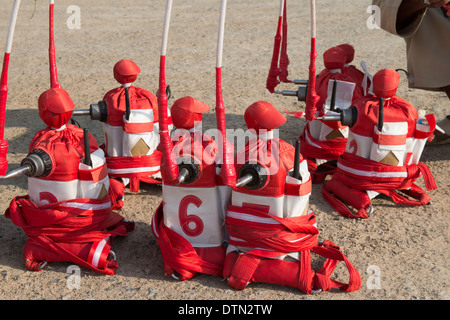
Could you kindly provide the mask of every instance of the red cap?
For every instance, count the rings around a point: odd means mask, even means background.
[[[244,114],[244,118],[248,128],[256,130],[257,132],[262,129],[271,130],[276,128],[282,125],[286,122],[286,118],[271,104],[265,101],[257,101],[251,105],[247,108]]]
[[[346,56],[346,62],[344,63],[349,63],[353,61],[354,59],[354,55],[355,51],[353,46],[349,44],[342,44],[337,46],[337,48],[339,48],[343,50],[345,52]]]
[[[399,85],[400,79],[400,75],[395,71],[391,69],[382,69],[376,73],[373,77],[373,91],[377,97],[389,98],[395,95]]]
[[[194,127],[196,123],[202,121],[202,114],[208,111],[210,107],[204,103],[200,101],[189,96],[178,99],[175,101],[171,108],[171,115],[173,123],[176,128],[190,129]]]
[[[58,128],[67,123],[71,116],[72,112],[75,107],[74,103],[67,92],[61,88],[51,88],[41,94],[39,98],[38,103],[39,114],[41,118],[48,126]]]
[[[334,47],[325,51],[323,55],[324,63],[325,67],[330,70],[333,69],[342,69],[347,60],[347,56],[344,50],[340,48],[336,47]]]
[[[114,77],[118,82],[122,84],[134,82],[137,78],[137,76],[141,71],[139,67],[134,62],[130,60],[122,59],[116,63],[113,70],[114,72]]]

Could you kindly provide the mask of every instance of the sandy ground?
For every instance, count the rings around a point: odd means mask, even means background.
[[[433,173],[439,188],[431,193],[433,204],[422,207],[397,206],[387,198],[374,199],[375,212],[368,220],[353,220],[340,217],[322,197],[320,184],[314,186],[310,204],[317,217],[320,238],[330,240],[337,244],[361,274],[362,288],[353,293],[342,293],[337,290],[309,296],[294,288],[265,284],[252,284],[242,291],[233,290],[219,277],[199,275],[189,281],[179,282],[165,275],[159,248],[150,228],[151,218],[161,199],[161,188],[157,185],[144,185],[138,194],[127,193],[122,215],[136,222],[136,230],[127,237],[115,240],[114,247],[119,265],[116,276],[104,276],[82,268],[80,289],[70,289],[70,263],[52,263],[42,272],[29,272],[22,264],[22,252],[26,237],[23,231],[2,215],[0,219],[0,299],[7,300],[111,300],[303,300],[446,300],[450,298],[448,261],[449,245],[448,177],[450,161],[449,146],[426,147],[422,157]],[[159,59],[165,1],[83,1],[76,1],[81,11],[81,29],[70,30],[65,23],[70,16],[66,10],[74,1],[57,1],[55,12],[57,62],[60,83],[70,94],[79,110],[102,99],[105,92],[117,86],[112,76],[112,66],[122,58],[133,59],[143,70],[136,84],[156,92],[158,85]],[[292,97],[270,94],[265,88],[275,34],[279,1],[270,0],[228,1],[223,62],[223,92],[228,128],[246,128],[243,118],[244,109],[257,100],[267,100],[281,110],[302,111],[305,106]],[[45,127],[37,112],[37,97],[49,87],[47,46],[48,42],[48,7],[46,1],[38,1],[34,15],[34,0],[22,1],[14,39],[9,78],[9,90],[5,136],[10,145],[8,154],[9,170],[17,168],[27,153],[29,143],[36,132]],[[174,1],[167,55],[167,82],[171,87],[174,99],[190,95],[212,106],[204,121],[204,128],[215,128],[215,59],[220,1],[192,0]],[[347,42],[356,48],[355,64],[364,59],[372,75],[381,68],[406,68],[404,41],[380,30],[371,30],[366,27],[368,1],[337,0],[332,2],[318,1],[317,8],[318,44],[317,70],[323,69],[321,55],[328,47]],[[296,5],[288,1],[290,79],[306,79],[309,65],[309,1],[301,1]],[[433,112],[439,120],[450,111],[449,101],[444,94],[408,89],[406,79],[403,74],[398,94],[421,109]],[[0,209],[4,211],[14,196],[27,194],[27,179],[23,177],[0,182]],[[293,144],[301,132],[306,120],[287,115],[289,121],[281,128],[280,137]],[[0,23],[0,44],[5,42],[12,1],[1,0]],[[99,143],[103,142],[101,123],[78,117],[80,124],[94,134]],[[347,271],[341,263],[332,278],[347,282]],[[379,287],[374,289],[371,281],[372,269],[378,267],[380,279]],[[294,85],[282,84],[277,89],[297,90]]]

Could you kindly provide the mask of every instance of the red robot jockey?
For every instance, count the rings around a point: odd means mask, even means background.
[[[248,128],[255,135],[236,156],[236,171],[240,177],[232,193],[231,202],[226,214],[226,224],[229,240],[223,274],[229,285],[236,289],[244,289],[250,282],[264,282],[292,286],[308,294],[337,287],[344,291],[359,290],[361,281],[359,273],[341,252],[339,248],[329,241],[319,241],[315,215],[308,208],[312,185],[307,163],[301,156],[298,142],[296,148],[275,136],[276,129],[287,120],[273,105],[264,101],[258,101],[248,107],[244,115]],[[348,284],[340,283],[329,278],[339,260],[344,261],[350,273],[350,280]],[[328,258],[323,269],[315,273],[311,267],[311,251]]]
[[[199,273],[221,276],[226,247],[224,245],[224,215],[231,189],[223,184],[219,172],[220,161],[218,155],[218,146],[214,140],[200,131],[203,114],[209,110],[209,106],[198,100],[188,96],[178,99],[172,106],[171,111],[173,124],[177,129],[172,137],[173,145],[172,153],[176,160],[179,170],[179,176],[178,181],[173,181],[165,176],[164,162],[162,163],[163,193],[163,201],[154,215],[152,223],[152,230],[158,242],[162,254],[165,272],[182,281],[187,280]]]
[[[331,179],[325,183],[322,190],[324,198],[343,216],[352,217],[368,218],[373,211],[371,200],[379,194],[383,194],[391,198],[396,203],[410,205],[423,205],[429,203],[431,198],[414,182],[422,176],[428,191],[436,188],[433,176],[426,165],[419,162],[424,147],[427,140],[431,140],[436,126],[434,115],[427,115],[422,111],[418,112],[413,105],[396,95],[400,79],[399,75],[396,71],[389,69],[382,69],[373,76],[373,88],[374,94],[369,94],[357,100],[351,108],[340,111],[338,115],[324,115],[321,119],[325,121],[330,120],[334,121],[338,120],[350,128],[345,152],[339,157],[336,171]]]
[[[117,236],[125,236],[134,229],[134,223],[126,220],[114,210],[121,208],[124,191],[123,184],[109,178],[103,150],[99,148],[93,136],[85,130],[68,123],[75,106],[68,93],[59,86],[43,92],[38,101],[39,115],[48,127],[38,132],[30,143],[28,156],[22,161],[20,168],[9,173],[4,178],[11,178],[24,174],[28,176],[28,195],[15,197],[4,215],[11,219],[14,224],[22,228],[28,237],[23,254],[27,269],[37,271],[44,269],[49,261],[71,262],[103,274],[114,274],[118,266],[114,253],[111,249],[113,238]]]
[[[342,45],[340,46],[331,48],[324,52],[323,56],[325,68],[318,76],[316,80],[317,95],[319,96],[317,107],[319,111],[317,115],[320,116],[329,113],[336,112],[336,109],[346,109],[350,107],[354,101],[366,94],[366,88],[363,87],[363,81],[367,81],[364,74],[353,66],[347,65],[352,59],[352,50],[350,45]],[[344,126],[338,121],[330,121],[326,122],[318,120],[312,120],[307,122],[302,134],[299,138],[301,142],[301,153],[307,159],[310,170],[312,174],[313,183],[323,182],[327,175],[333,174],[338,156],[344,152],[348,135],[348,127]]]
[[[105,151],[108,168],[108,174],[112,177],[122,180],[125,186],[129,186],[131,192],[139,192],[140,182],[149,183],[161,183],[160,166],[161,153],[157,150],[160,140],[158,118],[158,104],[157,97],[150,91],[133,85],[141,71],[139,67],[131,60],[122,59],[113,66],[114,77],[121,86],[106,93],[103,99],[96,104],[92,104],[88,110],[74,110],[74,116],[89,115],[92,119],[102,121],[105,143],[102,147]]]

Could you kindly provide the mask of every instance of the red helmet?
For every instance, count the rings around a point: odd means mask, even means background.
[[[74,103],[67,92],[61,88],[51,88],[40,95],[38,102],[39,115],[44,122],[49,126],[55,128],[59,128],[67,123],[72,115],[72,112],[75,107]]]
[[[122,84],[134,82],[137,78],[137,76],[141,71],[139,67],[132,61],[130,60],[122,59],[116,63],[113,70],[114,72],[114,77],[118,82]]]
[[[389,98],[395,95],[399,85],[400,79],[400,75],[396,71],[389,69],[382,69],[376,73],[373,77],[373,91],[377,97]]]
[[[333,69],[342,69],[345,64],[347,59],[347,55],[343,49],[337,47],[333,47],[325,51],[323,55],[324,64],[326,68],[330,70]]]
[[[194,127],[197,122],[202,122],[202,114],[209,110],[209,106],[202,102],[194,98],[188,96],[179,99],[175,101],[171,108],[171,115],[173,123],[176,128],[190,129]]]
[[[349,44],[342,44],[337,46],[337,48],[339,48],[343,50],[345,52],[346,56],[346,62],[344,62],[348,64],[354,60],[354,57],[355,51],[353,46]]]
[[[276,128],[282,125],[286,122],[286,118],[271,104],[265,101],[257,101],[251,105],[247,108],[244,114],[244,118],[247,125],[248,129],[253,129],[257,132],[263,129],[266,130],[271,130]]]

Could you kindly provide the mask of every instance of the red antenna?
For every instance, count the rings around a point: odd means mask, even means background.
[[[316,69],[315,60],[317,56],[316,47],[316,13],[315,0],[310,0],[311,8],[311,42],[310,61],[309,72],[308,89],[306,101],[305,116],[307,120],[315,120],[315,115],[317,110],[316,105],[319,99],[320,99],[316,92],[315,86],[316,80]]]
[[[286,0],[284,0],[283,22],[282,27],[282,35],[283,33],[281,45],[280,60],[280,73],[279,77],[280,81],[286,83],[290,83],[291,81],[287,79],[288,75],[288,66],[290,62],[287,53],[287,5]]]
[[[221,7],[219,23],[218,42],[217,48],[216,63],[216,119],[218,130],[220,131],[219,140],[222,151],[222,159],[220,175],[223,177],[224,182],[227,186],[234,187],[236,183],[236,176],[234,164],[234,151],[227,142],[225,115],[225,110],[223,100],[221,81],[222,60],[223,50],[223,45],[225,22],[227,0],[221,0]]]
[[[282,34],[283,11],[284,5],[284,0],[280,0],[280,5],[278,21],[277,29],[276,34],[274,38],[274,45],[272,57],[271,64],[268,76],[266,83],[266,87],[270,93],[273,93],[276,86],[280,83],[278,77],[281,72],[278,66],[279,57],[280,53],[280,49]]]
[[[165,68],[168,34],[170,23],[170,18],[172,6],[172,0],[166,0],[166,7],[164,25],[162,38],[160,62],[159,87],[158,96],[159,129],[160,139],[159,149],[161,152],[161,163],[166,177],[171,181],[178,181],[178,167],[176,163],[172,152],[173,146],[168,129],[168,113],[167,109],[168,105],[168,98],[166,94]]]
[[[16,0],[14,1],[10,19],[9,28],[7,37],[3,63],[2,72],[0,80],[0,175],[3,176],[5,175],[8,168],[7,156],[8,148],[8,142],[4,138],[5,118],[6,108],[8,89],[7,85],[8,75],[10,56],[12,45],[16,21],[20,4],[20,0]]]
[[[61,88],[61,86],[58,81],[56,62],[55,46],[54,37],[54,0],[49,0],[49,60],[50,76],[50,80],[51,88]]]

